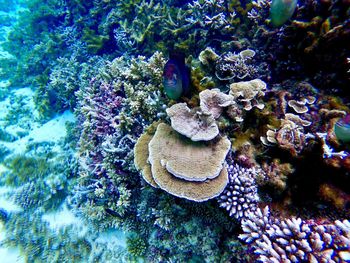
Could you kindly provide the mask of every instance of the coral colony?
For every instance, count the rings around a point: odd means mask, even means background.
[[[350,109],[349,84],[350,2],[341,0],[325,1],[261,0],[257,1],[183,0],[39,1],[0,0],[1,41],[0,132],[1,187],[7,190],[5,197],[18,206],[18,211],[0,207],[0,218],[5,232],[0,248],[18,247],[25,262],[334,262],[350,262]],[[74,123],[67,124],[65,139],[39,140],[43,135],[38,127],[43,127],[73,112]],[[84,228],[70,224],[54,229],[47,218],[63,211],[83,224]]]

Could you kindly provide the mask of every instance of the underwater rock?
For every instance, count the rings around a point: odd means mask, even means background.
[[[348,142],[350,142],[350,114],[347,114],[345,117],[336,122],[336,123],[334,126],[334,130],[336,137],[339,141],[347,143]]]
[[[175,100],[179,99],[182,95],[186,95],[189,93],[190,73],[189,68],[185,65],[185,61],[184,56],[178,55],[172,55],[164,67],[163,76],[163,80],[164,90],[167,96],[171,99]]]
[[[271,4],[270,15],[271,19],[271,23],[276,27],[278,27],[284,24],[285,22],[291,18],[294,12],[297,5],[297,0],[273,0]]]

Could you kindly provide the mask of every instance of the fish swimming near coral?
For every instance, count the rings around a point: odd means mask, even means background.
[[[336,137],[339,141],[347,143],[350,142],[350,114],[347,114],[345,117],[337,121],[335,125],[334,126],[334,130]]]
[[[170,59],[167,62],[164,67],[163,76],[163,80],[164,90],[167,96],[171,99],[176,100],[180,98],[181,96],[189,94],[190,72],[189,68],[185,65],[185,58],[183,54],[175,53],[170,55]]]
[[[276,27],[277,27],[281,26],[291,18],[296,8],[297,4],[297,0],[272,0],[270,11],[270,13],[271,23]]]

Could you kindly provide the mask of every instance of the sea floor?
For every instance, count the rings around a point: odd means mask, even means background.
[[[0,148],[7,151],[4,160],[17,156],[36,157],[35,154],[41,154],[49,149],[51,155],[61,156],[65,154],[64,144],[63,142],[67,134],[67,123],[75,123],[75,116],[69,111],[64,112],[43,123],[39,119],[33,100],[34,92],[29,88],[22,88],[9,91],[5,99],[0,102],[0,123],[3,131],[9,139],[0,141]],[[124,233],[115,229],[99,233],[91,233],[90,229],[81,223],[82,222],[72,211],[69,207],[67,200],[64,200],[60,206],[55,210],[44,213],[41,218],[43,224],[48,223],[50,229],[58,235],[64,228],[69,227],[70,231],[74,235],[82,237],[90,242],[94,247],[99,247],[103,246],[107,249],[114,250],[118,247],[118,250],[122,251],[126,249],[126,241]],[[17,213],[23,212],[23,208],[16,205],[13,198],[13,193],[22,186],[16,187],[0,187],[0,209],[13,216]],[[25,261],[18,248],[9,247],[0,245],[0,258],[3,263],[21,262]],[[6,233],[3,225],[1,225],[0,236],[0,242],[12,233]],[[0,176],[3,177],[8,170],[4,163],[0,163]],[[31,150],[35,144],[35,151]]]

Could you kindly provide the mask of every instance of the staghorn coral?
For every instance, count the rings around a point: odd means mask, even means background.
[[[218,198],[219,206],[225,208],[229,213],[229,215],[235,217],[239,221],[247,217],[249,213],[254,212],[257,208],[257,204],[259,200],[257,189],[256,179],[258,171],[254,168],[244,168],[236,164],[234,165],[229,165],[227,169],[229,177],[229,182],[222,194]]]
[[[207,30],[223,30],[229,32],[233,30],[231,26],[236,23],[236,14],[234,10],[229,10],[227,9],[223,0],[215,1],[210,0],[208,1],[194,1],[193,3],[189,3],[188,6],[192,11],[186,21],[190,22],[193,24],[199,24],[203,28]]]
[[[126,62],[125,57],[118,58],[112,61],[103,74],[107,81],[110,81],[115,90],[120,90],[125,92],[126,100],[124,104],[119,118],[123,121],[123,118],[126,118],[127,123],[123,123],[127,129],[132,126],[133,118],[140,115],[145,119],[151,119],[148,121],[152,121],[161,115],[164,111],[167,100],[160,92],[160,88],[162,85],[162,80],[163,68],[165,64],[165,60],[163,54],[156,51],[153,56],[148,59],[143,56],[138,56],[137,58],[133,58],[130,62]]]
[[[310,262],[346,262],[350,256],[349,252],[350,242],[350,222],[347,220],[337,220],[332,223],[318,223],[314,221],[307,221],[293,217],[285,219],[274,218],[271,214],[267,205],[263,210],[259,209],[253,212],[249,213],[247,218],[242,220],[242,228],[244,233],[239,235],[239,238],[252,246],[256,255],[258,256],[258,260],[262,262],[301,262],[305,261]]]

